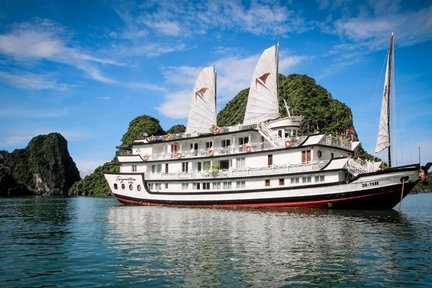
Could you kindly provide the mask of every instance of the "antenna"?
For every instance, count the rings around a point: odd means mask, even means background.
[[[292,117],[291,116],[289,109],[289,105],[288,107],[287,103],[285,99],[283,99],[284,105],[287,112],[288,117]]]

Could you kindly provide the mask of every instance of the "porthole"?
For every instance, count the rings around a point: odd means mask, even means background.
[[[137,185],[137,190],[140,191],[141,191],[141,185]]]
[[[124,191],[125,187],[125,184],[121,184],[121,187]]]
[[[129,186],[129,190],[133,191],[131,190],[133,190],[133,185],[131,183]]]
[[[114,183],[114,189],[117,190],[118,188],[118,184],[116,183]]]

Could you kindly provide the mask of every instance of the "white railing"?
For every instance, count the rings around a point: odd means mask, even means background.
[[[277,132],[270,129],[265,122],[260,122],[258,125],[258,129],[259,133],[271,143],[275,148],[279,148],[283,147],[283,141],[281,137],[277,134]]]
[[[339,137],[335,137],[330,135],[323,135],[325,136],[321,139],[320,144],[324,144],[329,146],[338,147],[343,149],[352,150],[351,143],[349,140]]]
[[[146,178],[150,180],[194,179],[211,178],[216,178],[214,179],[224,178],[248,176],[271,175],[277,174],[292,173],[314,171],[318,171],[328,163],[328,161],[322,161],[305,164],[297,164],[256,168],[232,169],[213,171],[189,172],[167,173],[156,173],[154,174],[150,173],[146,174]]]

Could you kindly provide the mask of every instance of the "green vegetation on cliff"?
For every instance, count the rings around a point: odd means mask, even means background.
[[[32,138],[27,147],[23,149],[18,149],[10,153],[1,150],[1,155],[0,164],[9,168],[2,171],[9,171],[10,175],[15,179],[17,184],[23,184],[32,194],[55,195],[67,195],[69,189],[76,181],[80,180],[79,172],[73,160],[69,154],[66,140],[60,133],[51,133],[47,135],[40,135]]]

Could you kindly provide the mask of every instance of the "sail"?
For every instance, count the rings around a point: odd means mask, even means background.
[[[393,60],[393,33],[390,40],[390,47],[388,55],[383,95],[381,109],[380,122],[379,126],[377,142],[375,152],[377,153],[385,149],[390,147],[390,99],[391,77],[392,77],[391,72],[393,68],[392,66]],[[389,158],[389,166],[391,161]],[[389,153],[389,157],[390,159],[390,151]]]
[[[247,125],[252,124],[279,117],[279,108],[277,92],[277,81],[278,59],[278,48],[276,45],[265,50],[262,54],[255,69],[250,87],[246,110],[243,123]]]
[[[193,92],[187,126],[186,133],[191,133],[195,132],[202,133],[207,133],[211,132],[212,127],[216,125],[216,72],[214,66],[208,66],[210,67],[203,68],[196,81]]]

